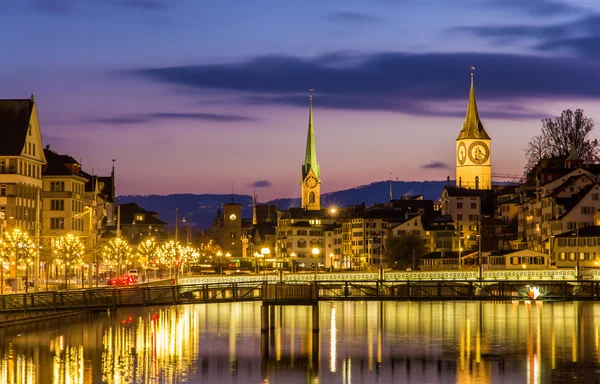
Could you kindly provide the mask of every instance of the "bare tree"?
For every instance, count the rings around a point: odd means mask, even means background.
[[[562,111],[561,115],[553,118],[543,119],[542,124],[541,135],[533,137],[530,141],[526,150],[527,166],[529,170],[538,163],[540,159],[551,157],[564,157],[568,156],[574,146],[575,147],[581,159],[586,163],[594,163],[598,162],[600,153],[600,144],[597,139],[590,139],[588,136],[594,127],[594,120],[583,115],[583,109],[578,109],[574,112],[569,109]]]
[[[523,150],[526,152],[526,160],[525,171],[526,173],[533,168],[543,159],[548,157],[548,147],[545,142],[543,137],[541,134],[533,137],[529,141],[526,149]]]

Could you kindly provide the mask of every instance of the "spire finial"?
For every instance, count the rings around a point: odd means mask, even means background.
[[[471,65],[470,67],[470,71],[471,87],[475,86],[474,85],[474,76],[475,66]]]
[[[309,96],[310,100],[312,100],[312,96],[314,95],[312,95],[315,89],[314,88],[310,88],[309,91],[310,92]]]
[[[393,200],[392,183],[392,173],[390,172],[389,182],[389,186],[390,202]]]

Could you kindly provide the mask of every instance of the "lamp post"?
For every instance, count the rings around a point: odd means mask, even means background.
[[[333,252],[331,252],[329,253],[330,263],[330,271],[333,272],[334,270],[334,258],[335,256]]]
[[[320,253],[320,252],[319,248],[314,247],[312,250],[312,254],[314,255],[314,264],[315,268],[314,271],[315,273],[314,278],[315,282],[317,281],[318,267],[318,257]]]
[[[479,216],[478,225],[478,229],[477,233],[478,237],[478,254],[479,274],[480,281],[483,277],[482,253],[482,245],[481,220],[481,216]]]
[[[226,263],[228,263],[229,258],[231,257],[231,253],[227,252],[225,255],[226,259]]]
[[[218,258],[218,265],[217,272],[218,274],[222,274],[222,266],[221,262],[222,252],[220,251],[219,250],[216,254]]]
[[[263,272],[264,272],[264,278],[266,282],[266,258],[270,253],[270,249],[267,247],[263,247],[261,250],[261,254],[264,259],[265,264]]]
[[[580,280],[580,264],[579,245],[579,226],[577,222],[576,225],[576,234],[575,232],[576,238],[576,251],[575,255],[576,259],[576,269],[575,271],[577,280]]]
[[[254,252],[253,256],[255,257],[255,272],[258,276],[259,272],[259,263],[258,261],[260,256],[262,255],[257,252]]]
[[[291,252],[290,256],[291,260],[291,272],[294,273],[295,273],[295,257],[297,256],[295,252]]]

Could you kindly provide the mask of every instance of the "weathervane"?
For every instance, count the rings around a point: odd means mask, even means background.
[[[475,66],[473,66],[471,64],[470,68],[471,86],[472,88],[474,84],[474,76]]]

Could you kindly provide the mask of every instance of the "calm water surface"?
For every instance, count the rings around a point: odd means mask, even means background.
[[[598,383],[600,375],[600,303],[515,302],[511,303],[468,302],[324,302],[319,305],[319,333],[312,332],[312,307],[277,307],[274,312],[276,328],[267,334],[261,332],[260,303],[235,303],[123,309],[82,319],[67,319],[30,326],[0,330],[0,383],[111,383],[421,383]]]

